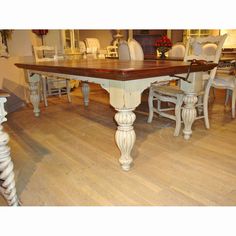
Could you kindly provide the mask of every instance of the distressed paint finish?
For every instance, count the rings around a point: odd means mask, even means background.
[[[87,83],[91,82],[99,84],[106,90],[108,91],[110,103],[117,111],[115,118],[118,125],[115,137],[116,143],[121,153],[120,162],[123,170],[129,170],[132,162],[131,152],[135,141],[135,132],[133,128],[133,124],[135,120],[135,115],[133,112],[137,106],[141,103],[141,94],[146,88],[150,87],[151,83],[157,82],[168,81],[173,79],[169,76],[175,73],[186,73],[189,65],[187,62],[166,62],[146,61],[142,62],[138,61],[128,62],[121,62],[118,60],[81,60],[73,61],[68,61],[43,63],[39,64],[35,63],[15,64],[19,67],[28,70],[28,76],[32,72],[35,74],[29,78],[31,97],[31,101],[34,107],[35,116],[39,115],[39,95],[38,97],[36,86],[38,86],[39,77],[35,76],[47,72],[54,73],[59,77],[83,81],[83,85],[82,89],[84,96],[84,104],[88,106],[88,98],[89,88]],[[212,64],[209,64],[205,66],[195,66],[194,71],[199,71],[211,69],[216,65]],[[186,106],[191,106],[193,105],[188,105],[189,99],[186,99]],[[186,125],[191,128],[191,124],[190,123]],[[187,123],[189,119],[185,118]],[[186,112],[186,118],[188,115]]]
[[[9,136],[5,131],[4,133],[2,123],[7,120],[5,117],[7,114],[4,108],[4,103],[6,102],[6,98],[4,97],[0,97],[0,185],[0,192],[6,200],[9,206],[15,206],[19,205],[19,203],[16,191],[15,184],[14,176],[13,163],[11,159],[9,146],[7,145],[9,141]]]

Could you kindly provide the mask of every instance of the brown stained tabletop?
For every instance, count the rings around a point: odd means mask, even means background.
[[[129,80],[142,79],[150,77],[162,76],[185,73],[187,72],[190,63],[181,61],[161,60],[128,61],[122,61],[115,59],[97,59],[93,60],[77,59],[70,59],[66,60],[61,60],[49,62],[43,62],[37,63],[33,61],[30,61],[22,63],[16,63],[15,65],[19,68],[26,69],[34,71],[38,71],[56,73],[101,78],[125,81]],[[203,71],[207,71],[212,69],[218,65],[213,63],[209,63],[205,65],[195,65],[191,68],[193,72]]]

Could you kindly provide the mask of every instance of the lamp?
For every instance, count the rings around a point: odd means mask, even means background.
[[[116,30],[116,34],[113,36],[115,40],[114,40],[113,44],[114,46],[118,46],[119,42],[121,39],[122,37],[123,39],[123,34],[122,36],[121,31],[122,30],[118,29]]]

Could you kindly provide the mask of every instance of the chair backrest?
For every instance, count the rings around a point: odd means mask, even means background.
[[[79,52],[81,53],[85,53],[86,51],[86,46],[84,41],[79,41]]]
[[[217,46],[216,44],[212,43],[208,43],[204,45],[203,44],[202,50],[202,54],[205,55],[210,55],[208,56],[214,55],[216,54]]]
[[[228,34],[225,34],[221,36],[196,37],[198,38],[189,38],[186,46],[186,50],[185,54],[184,61],[186,61],[194,59],[200,60],[204,60],[218,64],[221,54],[223,45],[226,39],[227,35]],[[215,67],[215,68],[211,70],[209,75],[205,74],[206,76],[205,79],[203,74],[203,84],[208,92],[212,82],[215,77],[217,69],[217,67]],[[210,49],[207,47],[208,49],[203,50],[203,46],[207,44],[215,44],[216,46],[215,53],[213,53],[213,48],[211,45],[211,50],[207,50]],[[207,84],[204,82],[208,81]],[[210,51],[211,53],[208,52]]]
[[[194,59],[210,61],[215,62],[213,63],[218,63],[221,55],[223,45],[227,36],[227,34],[220,36],[196,37],[198,38],[189,38],[187,43],[186,48],[184,59],[184,61],[186,61]],[[212,48],[213,48],[212,44],[216,44],[214,51]],[[206,47],[203,51],[203,49],[204,45]],[[209,46],[210,46],[211,49],[209,49]],[[208,46],[206,46],[205,45],[209,45]],[[210,51],[211,53],[208,52]]]
[[[129,47],[131,60],[144,60],[144,55],[143,50],[140,44],[134,39],[129,39],[128,41],[128,45]]]
[[[118,52],[119,60],[131,60],[130,52],[129,47],[127,41],[123,40],[122,39],[119,43],[118,48]]]
[[[107,48],[107,56],[110,57],[118,57],[118,47],[116,46],[107,46],[106,50]]]
[[[171,50],[168,52],[168,56],[171,57],[173,57],[184,58],[185,52],[185,46],[182,44],[176,44],[174,45],[173,45]]]
[[[87,38],[84,40],[87,50],[88,53],[92,52],[93,53],[97,52],[100,48],[100,43],[98,39],[96,38]]]
[[[34,54],[34,55],[36,62],[40,62],[51,61],[55,60],[55,56],[57,55],[57,51],[56,47],[50,46],[33,46]]]

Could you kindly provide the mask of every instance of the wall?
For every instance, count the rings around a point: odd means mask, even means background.
[[[11,40],[8,40],[8,45],[9,53],[11,57],[24,56],[32,56],[32,48],[31,43],[32,39],[31,36],[31,32],[28,30],[14,30],[12,34],[12,36]]]
[[[62,48],[61,35],[61,31],[59,30],[49,30],[47,35],[44,36],[44,45],[52,46],[56,46],[58,50],[58,53],[62,53],[62,49],[61,46]],[[38,44],[38,45],[42,45],[40,44],[42,43]]]
[[[171,40],[173,44],[174,44],[178,42],[183,42],[183,34],[184,30],[171,30]]]
[[[8,100],[8,104],[13,102],[16,106],[20,105],[19,101],[26,101],[28,97],[28,88],[27,84],[25,80],[25,75],[23,70],[18,68],[14,64],[22,61],[29,60],[33,58],[32,53],[32,44],[37,42],[37,40],[30,30],[14,30],[12,35],[12,39],[8,41],[8,45],[9,53],[10,57],[8,59],[0,58],[0,87],[6,90],[11,93],[11,97]]]

